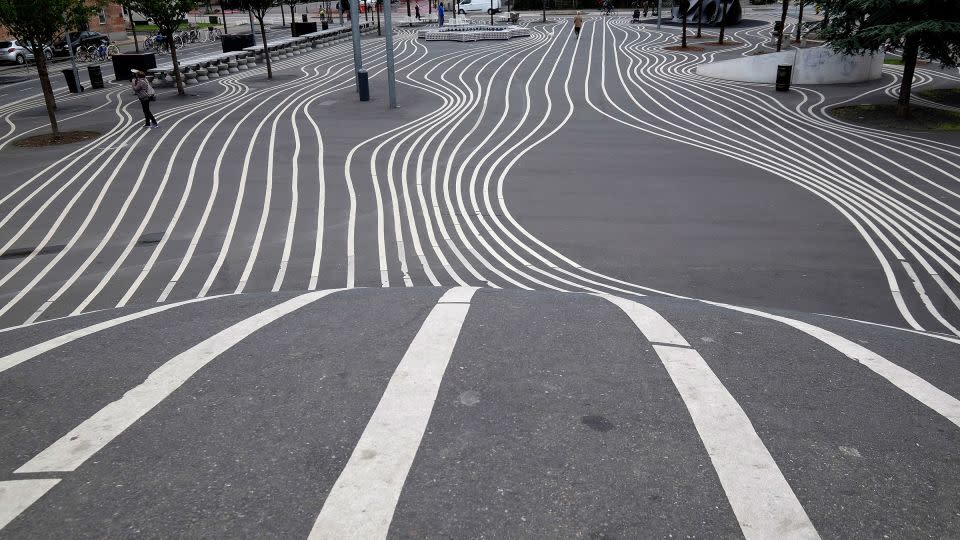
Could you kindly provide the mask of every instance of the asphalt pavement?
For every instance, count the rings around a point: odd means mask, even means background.
[[[694,74],[701,61],[753,54],[766,38],[763,24],[730,29],[735,44],[720,51],[676,52],[677,29],[590,14],[578,40],[570,17],[553,15],[545,25],[529,18],[530,37],[472,43],[428,42],[406,27],[395,35],[399,109],[387,108],[384,40],[371,33],[362,40],[363,63],[371,77],[371,101],[358,101],[349,40],[274,60],[272,81],[263,66],[187,87],[186,97],[162,85],[152,106],[161,128],[144,129],[139,105],[126,83],[57,99],[61,129],[94,129],[104,134],[92,143],[24,150],[11,142],[47,129],[38,93],[0,100],[0,495],[0,537],[123,537],[127,536],[373,538],[396,537],[693,537],[808,538],[953,537],[960,528],[957,354],[960,321],[956,136],[872,130],[832,120],[828,108],[856,97],[891,103],[902,72],[889,65],[878,82],[775,92],[771,86],[712,80]],[[921,68],[922,86],[960,84],[960,74]]]

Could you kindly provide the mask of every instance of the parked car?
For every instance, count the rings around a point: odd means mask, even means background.
[[[472,14],[481,13],[488,14],[492,8],[494,13],[499,13],[501,10],[501,4],[500,0],[460,0],[459,7],[459,13],[463,14],[474,13]]]
[[[12,40],[8,41],[0,41],[0,61],[5,62],[14,62],[21,65],[34,60],[33,51],[24,43],[17,40]],[[45,46],[43,54],[49,60],[53,58],[53,51],[49,46]]]
[[[80,32],[71,32],[70,36],[72,48],[75,54],[77,47],[81,46],[85,48],[92,46],[109,45],[111,40],[109,36],[93,31],[82,31]],[[54,54],[58,56],[69,56],[70,52],[68,51],[66,38],[54,42],[53,47]]]

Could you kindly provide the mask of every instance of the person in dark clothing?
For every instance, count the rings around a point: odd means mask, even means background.
[[[438,5],[437,9],[438,23],[439,27],[443,27],[444,25],[444,6],[442,2],[441,1]]]
[[[421,19],[421,15],[419,6],[417,3],[415,6],[415,16],[418,21]]]
[[[141,104],[145,119],[145,127],[154,128],[159,127],[155,117],[150,110],[150,102],[155,99],[155,93],[150,83],[146,80],[144,72],[140,71],[136,71],[135,76],[132,82],[132,88]]]

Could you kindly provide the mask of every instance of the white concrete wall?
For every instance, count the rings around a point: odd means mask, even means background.
[[[883,55],[877,54],[860,56],[840,55],[825,47],[815,47],[739,58],[698,65],[697,73],[704,76],[735,81],[774,84],[778,65],[786,64],[793,65],[792,83],[803,85],[853,83],[879,79],[882,75]]]

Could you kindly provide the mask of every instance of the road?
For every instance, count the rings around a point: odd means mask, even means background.
[[[269,82],[263,67],[189,87],[185,98],[163,88],[154,107],[162,128],[145,130],[125,84],[59,100],[65,128],[99,129],[105,135],[91,144],[26,151],[9,143],[44,128],[36,100],[0,105],[0,146],[6,169],[0,188],[0,449],[0,537],[112,536],[511,537],[950,537],[960,529],[957,366],[960,318],[956,136],[885,132],[836,122],[825,110],[852,98],[890,102],[901,73],[890,65],[877,83],[774,91],[769,87],[704,79],[693,72],[699,62],[753,53],[767,40],[763,24],[730,29],[737,46],[697,54],[664,50],[678,41],[677,29],[590,15],[578,40],[567,16],[531,26],[530,38],[469,44],[421,41],[406,28],[396,35],[399,110],[387,109],[382,38],[364,38],[363,55],[373,86],[371,102],[356,101],[349,42],[279,61]],[[960,75],[921,68],[921,85],[957,85]]]

